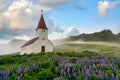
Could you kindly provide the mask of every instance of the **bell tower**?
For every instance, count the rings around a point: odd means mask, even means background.
[[[36,29],[36,37],[39,37],[40,39],[44,39],[43,40],[48,38],[48,29],[45,22],[43,14],[41,14],[40,20],[37,28]]]

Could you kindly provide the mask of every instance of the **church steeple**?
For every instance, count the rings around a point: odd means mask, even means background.
[[[37,29],[36,27],[36,30],[41,29],[48,30],[47,25],[46,27],[45,21],[42,13],[41,16]]]
[[[48,29],[45,23],[45,21],[42,13],[40,19],[40,20],[36,29],[36,37],[38,37],[42,39],[47,39],[48,37]],[[42,11],[41,10],[41,12],[42,12]]]

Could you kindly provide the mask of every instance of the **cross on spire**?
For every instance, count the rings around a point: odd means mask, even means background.
[[[41,10],[41,14],[42,13],[45,11]]]
[[[39,29],[43,29],[48,30],[47,25],[46,27],[45,21],[43,15],[43,13],[41,15],[41,16],[38,26],[36,29],[36,30]],[[42,9],[41,12],[44,12],[43,11]]]

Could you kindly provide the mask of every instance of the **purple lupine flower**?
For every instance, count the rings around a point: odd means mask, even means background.
[[[105,80],[108,80],[108,74],[106,72],[105,76]]]
[[[88,69],[85,71],[86,75],[90,75],[90,70]]]
[[[74,79],[77,79],[77,76],[75,72],[73,75]]]
[[[110,64],[110,67],[113,68],[113,66],[114,65]]]
[[[112,79],[115,80],[115,77],[113,73],[112,74]]]
[[[119,80],[117,75],[116,74],[116,79],[114,80]]]
[[[70,68],[68,66],[67,71],[67,73],[70,74]]]
[[[20,75],[22,72],[22,70],[20,66],[18,69],[17,75]]]
[[[33,67],[33,69],[36,73],[38,70],[38,66],[34,64]]]
[[[77,74],[81,74],[81,71],[79,70],[78,69]]]
[[[3,71],[0,71],[0,77],[4,78],[3,77]]]
[[[90,80],[90,72],[88,68],[85,72],[86,76],[85,80]]]
[[[66,72],[63,72],[63,76],[66,77]]]
[[[23,72],[26,73],[30,70],[30,67],[28,66],[24,68]]]
[[[98,75],[100,78],[100,80],[104,80],[103,79],[102,71],[100,71],[99,70]]]
[[[10,77],[10,71],[6,71],[8,72],[4,72],[3,76],[4,80],[5,80]]]
[[[19,78],[18,76],[18,80],[21,80],[20,76]]]
[[[90,80],[90,76],[88,75],[86,75],[85,80]]]

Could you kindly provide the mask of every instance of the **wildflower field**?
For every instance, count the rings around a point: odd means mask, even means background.
[[[80,53],[78,52],[66,52],[46,53],[42,53],[34,54],[34,53],[27,55],[15,55],[1,56],[0,59],[0,80],[120,80],[120,59],[119,54],[107,53],[106,54],[98,53],[88,51],[84,51]]]

